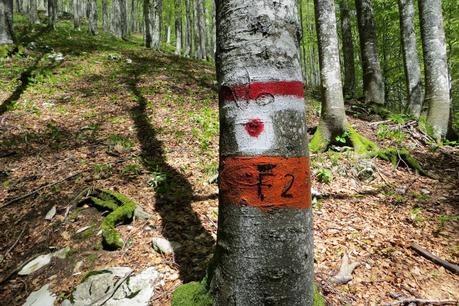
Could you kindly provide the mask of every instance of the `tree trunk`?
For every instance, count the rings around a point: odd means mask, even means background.
[[[111,16],[112,26],[112,33],[118,38],[122,38],[122,34],[121,15],[121,1],[123,0],[112,0],[112,12]]]
[[[185,45],[185,56],[190,56],[192,48],[192,39],[191,20],[191,5],[190,0],[186,0],[186,26]]]
[[[102,0],[102,28],[104,32],[108,32],[109,30],[109,23],[108,6],[108,0]]]
[[[96,35],[97,33],[97,1],[95,0],[89,0],[88,4],[89,8],[89,16],[88,21],[89,31],[92,35]]]
[[[283,0],[282,4],[260,0],[249,1],[239,0],[217,0],[217,75],[220,88],[220,111],[221,129],[220,140],[219,221],[214,271],[211,283],[216,305],[312,305],[313,261],[312,218],[310,195],[309,164],[302,75],[300,66],[298,33],[299,27],[296,0]]]
[[[38,19],[37,6],[37,0],[30,0],[30,7],[29,12],[30,20],[31,24],[39,24],[40,22],[39,17]]]
[[[354,98],[355,94],[355,70],[354,53],[354,49],[352,35],[352,28],[350,12],[348,5],[347,0],[341,0],[340,3],[341,28],[342,34],[343,56],[344,68],[344,83],[343,92],[345,97],[349,99]]]
[[[13,20],[13,0],[0,0],[0,44],[9,44],[13,43],[14,39]]]
[[[207,9],[204,4],[204,17],[205,23],[204,21],[205,29],[205,35],[206,41],[205,39],[206,52],[206,56],[207,60],[211,60],[214,56],[212,49],[212,43],[211,30],[211,26],[209,22],[209,17]]]
[[[179,0],[175,0],[175,25],[176,45],[175,54],[179,55],[181,54],[182,42],[182,18],[181,1]]]
[[[156,0],[144,0],[144,7],[143,7],[145,26],[144,32],[145,42],[145,46],[148,48],[153,48],[153,31],[154,13],[153,2]]]
[[[425,98],[428,109],[427,121],[431,126],[433,130],[433,136],[438,140],[444,137],[447,132],[450,107],[450,98],[447,59],[445,37],[441,4],[441,0],[420,0],[419,2],[421,21],[421,28],[424,56],[424,62],[426,94]]]
[[[80,31],[80,26],[81,22],[80,15],[80,7],[79,2],[82,0],[72,0],[73,12],[74,29]]]
[[[47,2],[48,20],[48,28],[54,30],[57,17],[57,0],[48,0]]]
[[[341,80],[340,61],[339,57],[338,40],[336,26],[335,5],[334,0],[315,0],[315,13],[317,34],[318,38],[322,101],[321,116],[319,126],[311,142],[312,145],[316,140],[314,138],[319,137],[321,142],[329,143],[334,141],[337,136],[341,136],[346,130],[347,125],[344,106],[343,91]]]
[[[376,32],[372,4],[372,0],[355,0],[357,15],[360,40],[363,76],[365,102],[369,103],[384,104],[385,91],[383,78],[379,61],[378,59],[376,43]]]
[[[196,58],[202,58],[201,40],[199,28],[199,23],[198,8],[198,1],[200,0],[193,0],[193,26],[194,42],[193,47],[194,47],[193,51],[193,56]]]
[[[153,34],[153,47],[157,49],[160,49],[161,37],[162,17],[162,0],[154,0],[154,13]]]
[[[421,74],[416,42],[416,35],[414,23],[414,17],[415,13],[413,0],[399,0],[398,2],[399,6],[400,18],[401,40],[403,53],[405,74],[407,89],[407,107],[410,113],[417,118],[421,115],[422,108],[423,97],[422,90]]]
[[[120,5],[120,12],[121,22],[120,20],[121,28],[121,38],[124,40],[128,40],[129,35],[128,26],[128,9],[127,4],[128,4],[127,0],[115,0],[113,1],[118,1],[120,2],[119,7]]]
[[[135,0],[131,0],[130,15],[130,23],[129,29],[130,33],[132,33],[136,31],[135,27],[136,23],[136,2]]]

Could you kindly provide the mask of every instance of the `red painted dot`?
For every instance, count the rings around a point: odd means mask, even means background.
[[[253,137],[258,137],[263,131],[264,127],[264,123],[259,119],[253,119],[251,120],[245,124],[245,128],[249,135]]]

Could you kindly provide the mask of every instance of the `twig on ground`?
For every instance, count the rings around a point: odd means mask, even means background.
[[[131,271],[128,273],[116,283],[110,292],[109,292],[100,300],[95,302],[93,305],[97,306],[101,306],[105,304],[110,300],[122,284],[130,277],[133,272]]]
[[[18,237],[11,247],[5,252],[3,259],[5,259],[9,253],[13,250],[21,238],[25,231],[26,227],[27,226],[24,226]],[[4,260],[0,260],[0,264],[2,261]]]
[[[444,267],[446,269],[456,274],[459,274],[459,266],[451,263],[436,256],[424,249],[414,243],[409,247],[412,249],[417,253],[423,257],[427,259],[428,259],[434,263]]]
[[[345,284],[352,280],[352,273],[356,267],[360,266],[360,262],[353,262],[351,263],[347,254],[345,253],[343,256],[341,266],[339,271],[338,274],[331,278],[331,282],[338,284]]]
[[[19,201],[35,194],[45,189],[61,183],[76,176],[80,174],[85,171],[82,170],[77,172],[62,179],[56,182],[51,183],[43,186],[36,189],[31,192],[25,194],[12,199],[3,204],[0,208],[3,208]]]
[[[417,305],[420,304],[420,305],[424,304],[435,305],[456,305],[459,301],[459,300],[454,300],[450,299],[446,300],[435,300],[423,299],[409,298],[405,298],[392,303],[388,303],[384,305],[387,306],[393,306],[400,305],[409,304],[413,303]]]

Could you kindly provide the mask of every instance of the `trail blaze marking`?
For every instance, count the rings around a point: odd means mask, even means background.
[[[304,87],[303,82],[297,81],[273,81],[269,82],[255,82],[242,85],[226,86],[222,86],[220,90],[220,101],[227,101],[254,100],[271,95],[274,96],[294,96],[303,99],[304,97]]]
[[[252,157],[227,157],[221,161],[220,188],[223,203],[252,206],[260,209],[266,211],[276,208],[288,207],[293,208],[311,208],[311,202],[309,172],[309,157],[277,157],[256,156]]]
[[[264,124],[261,120],[257,118],[258,119],[253,119],[248,122],[244,125],[246,130],[249,135],[253,137],[257,137],[263,132],[264,128]]]

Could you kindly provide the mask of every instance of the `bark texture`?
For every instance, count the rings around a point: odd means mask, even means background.
[[[50,29],[54,29],[57,18],[57,0],[48,0],[47,3],[48,21],[48,26]]]
[[[334,0],[315,0],[315,13],[319,50],[319,58],[321,82],[322,103],[320,123],[317,131],[315,137],[320,137],[322,141],[330,143],[338,136],[342,135],[346,130],[346,120],[343,95],[343,90],[341,80],[340,61],[339,57],[338,40],[336,26],[335,5]]]
[[[88,23],[89,31],[92,35],[96,35],[97,33],[97,1],[95,0],[89,0],[88,4],[89,8],[89,16]]]
[[[193,0],[193,32],[194,32],[192,36],[194,38],[193,51],[193,56],[196,58],[202,58],[201,39],[199,27],[198,3],[198,1],[200,0]]]
[[[357,15],[360,40],[363,74],[364,91],[365,101],[368,103],[384,104],[385,92],[384,83],[376,46],[376,31],[372,4],[372,0],[355,0]]]
[[[112,26],[112,32],[116,37],[121,38],[122,38],[122,33],[121,6],[121,1],[123,0],[112,0],[112,12],[111,16]]]
[[[152,45],[153,39],[153,29],[154,15],[152,3],[153,0],[144,0],[144,5],[143,9],[144,15],[144,21],[145,25],[144,34],[145,45],[147,48],[151,48],[154,46]]]
[[[217,50],[216,59],[218,80],[220,87],[220,118],[221,122],[220,149],[220,197],[218,234],[214,269],[210,286],[217,305],[312,305],[313,257],[312,224],[312,213],[310,208],[309,175],[303,84],[298,48],[300,35],[296,0],[284,0],[275,2],[232,0],[217,0]]]
[[[179,55],[181,54],[182,44],[182,18],[181,1],[179,0],[175,0],[175,10],[176,8],[175,17],[175,25],[176,43],[175,54]]]
[[[343,57],[344,69],[344,83],[343,90],[345,98],[352,99],[355,95],[355,71],[354,52],[354,48],[352,36],[352,28],[350,12],[348,5],[347,0],[341,0],[340,3],[341,30],[342,34]]]
[[[109,21],[108,4],[108,0],[102,0],[102,28],[104,32],[108,32],[109,30]]]
[[[13,43],[14,38],[13,25],[13,0],[0,0],[0,44],[8,44]]]
[[[450,108],[450,99],[449,84],[445,36],[442,13],[441,0],[419,0],[420,10],[422,40],[423,44],[426,91],[425,102],[428,106],[428,111],[427,120],[433,130],[433,136],[437,139],[443,138],[447,133]]]
[[[73,15],[74,29],[78,30],[79,32],[80,28],[81,21],[80,18],[80,1],[82,0],[73,0],[72,3]]]
[[[40,22],[38,17],[37,8],[37,0],[30,0],[30,6],[29,10],[30,22],[33,24],[39,24]]]
[[[418,54],[417,52],[416,35],[414,23],[414,17],[415,13],[413,0],[399,0],[400,22],[401,38],[404,60],[404,65],[407,89],[407,108],[411,114],[417,118],[420,116],[422,109],[423,96],[422,89],[421,74]]]
[[[185,56],[190,56],[192,48],[192,34],[191,21],[192,23],[191,5],[190,0],[186,0],[186,26],[185,45]]]

